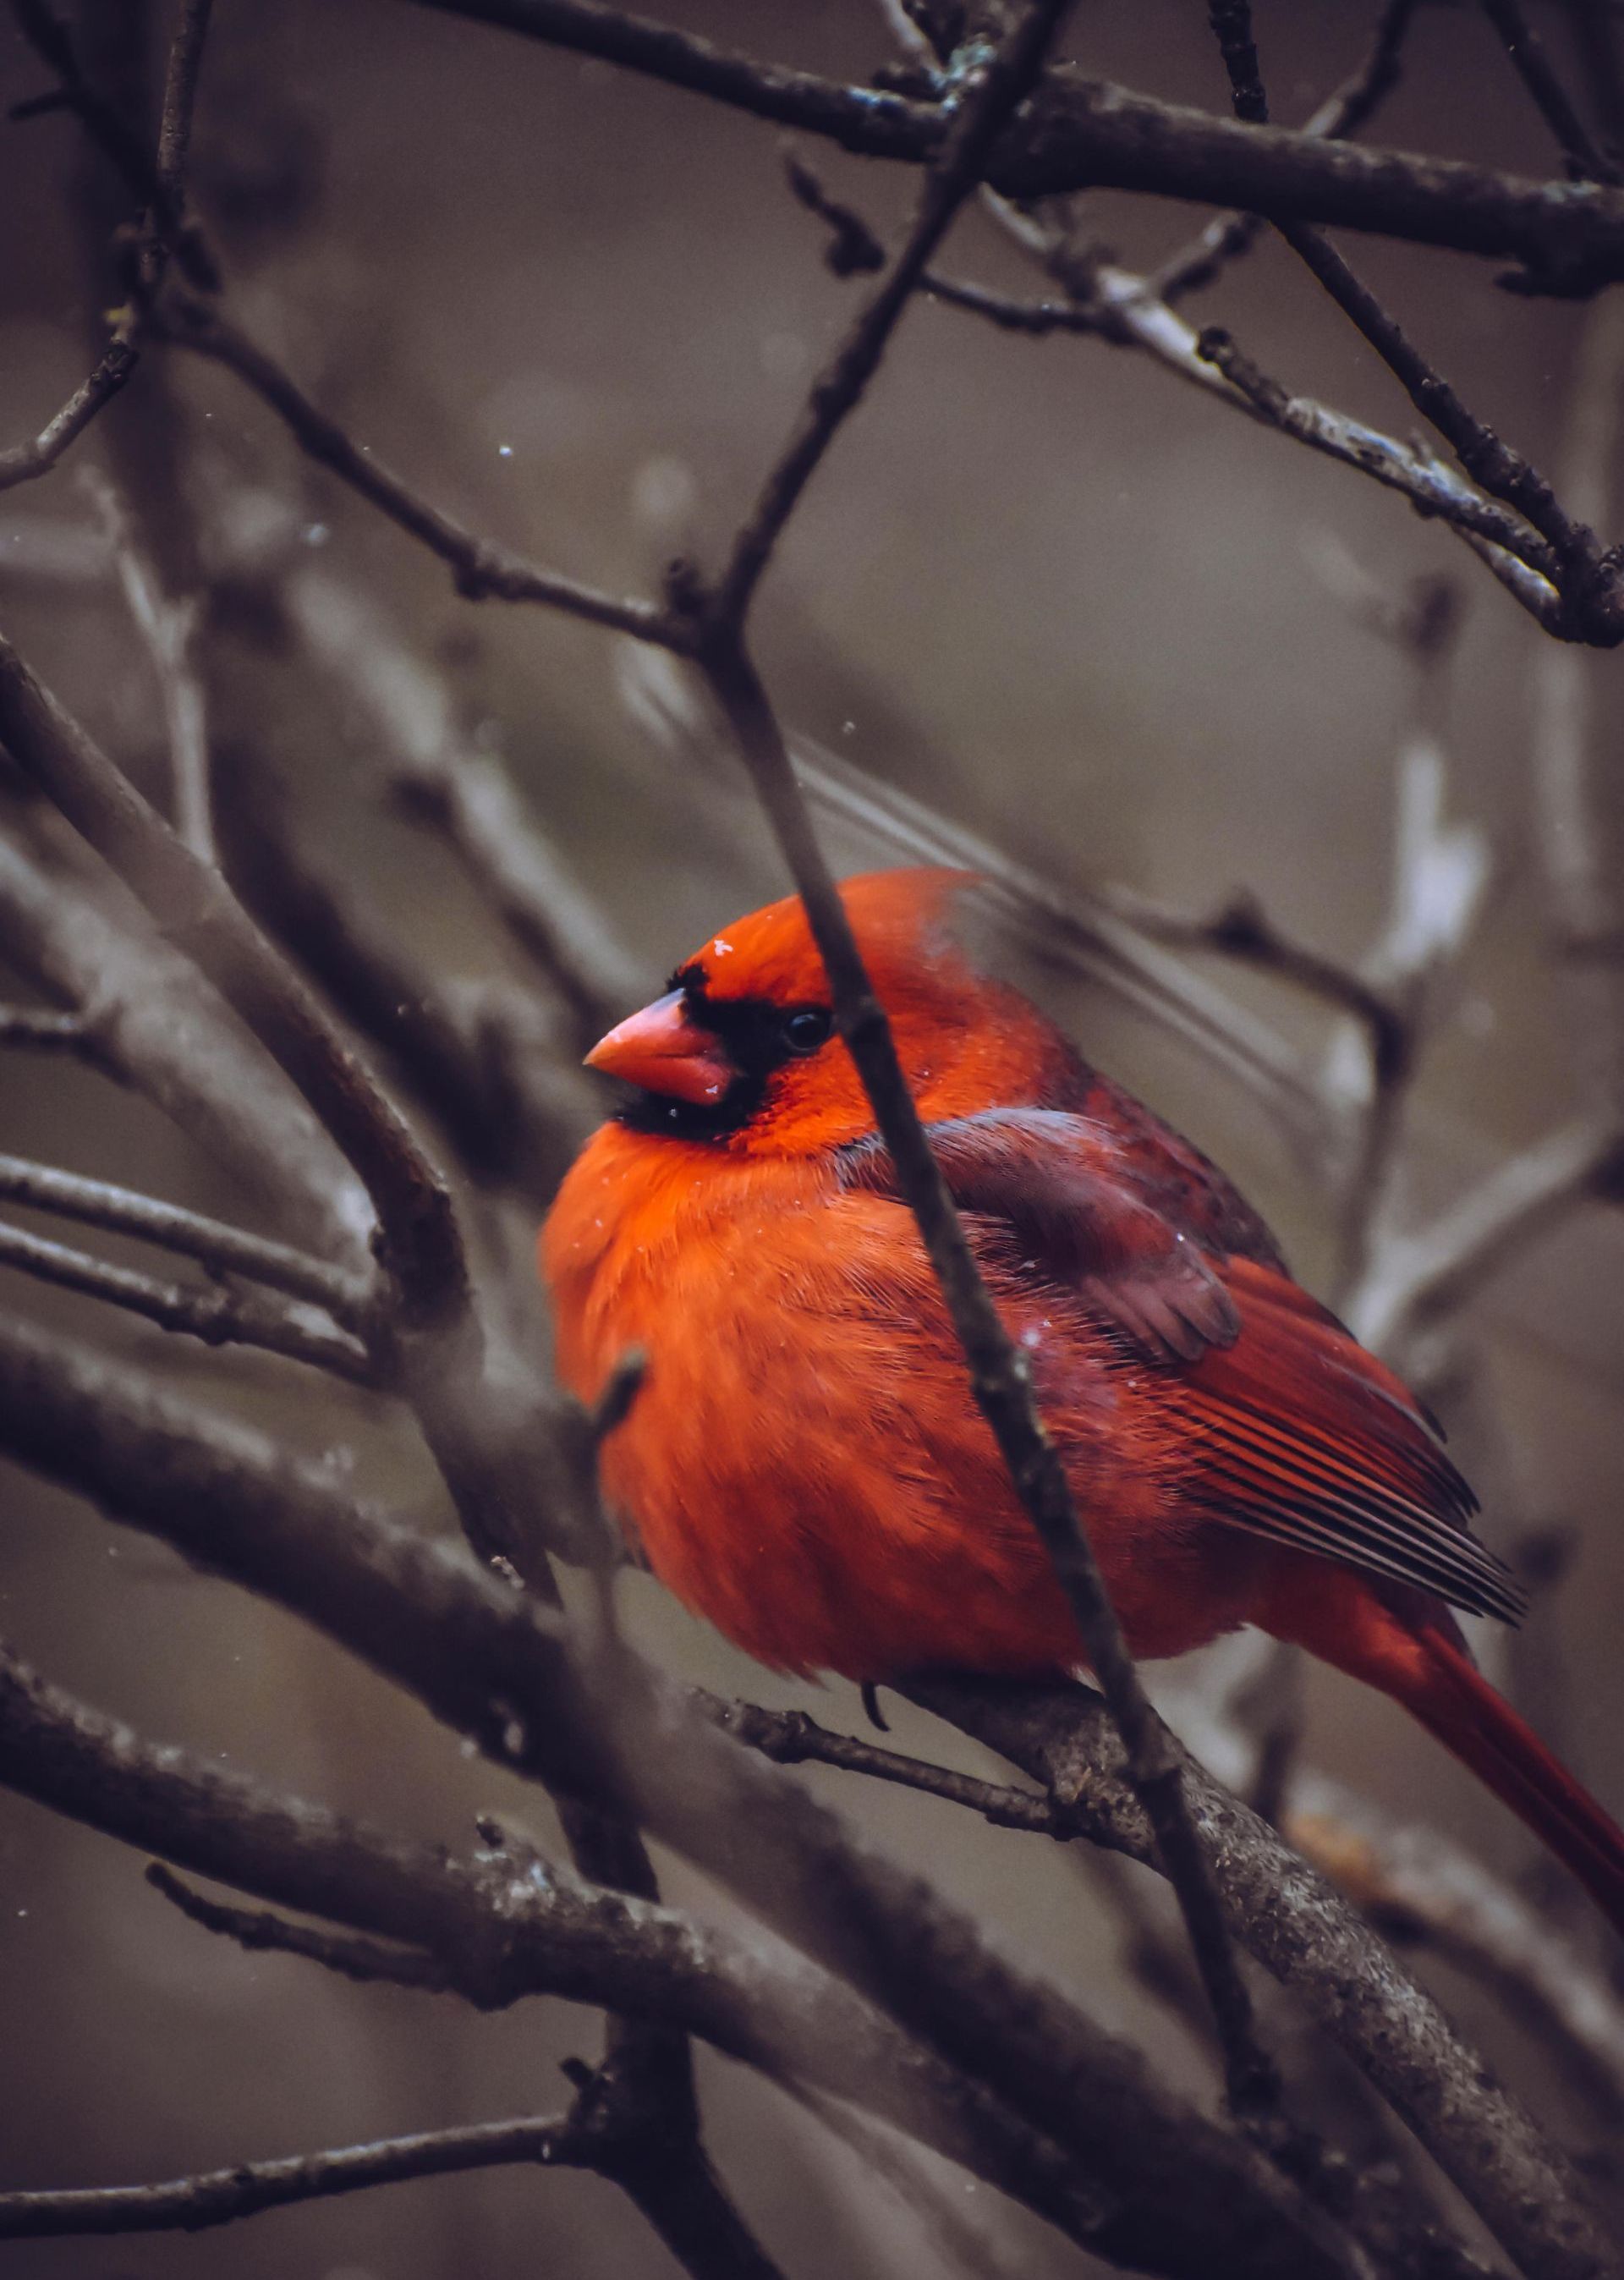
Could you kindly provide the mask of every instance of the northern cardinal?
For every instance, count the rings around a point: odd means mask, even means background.
[[[667,993],[610,1031],[587,1059],[633,1088],[628,1105],[591,1137],[564,1182],[542,1236],[565,1382],[589,1403],[629,1348],[648,1355],[646,1383],[604,1452],[604,1491],[644,1560],[677,1597],[766,1665],[875,1683],[940,1669],[1040,1677],[1076,1672],[1083,1657],[1067,1606],[971,1393],[958,1344],[851,1059],[833,1028],[826,974],[797,897],[731,924],[677,969]],[[933,1144],[1004,1321],[1021,1346],[1131,1650],[1144,1659],[1178,1654],[1251,1623],[1400,1701],[1522,1818],[1624,1931],[1624,1834],[1474,1668],[1450,1607],[1517,1619],[1520,1588],[1467,1525],[1476,1502],[1409,1390],[1290,1277],[1268,1229],[1210,1160],[1081,1056],[1028,999],[976,970],[952,932],[954,902],[972,874],[904,869],[848,880],[841,891]]]

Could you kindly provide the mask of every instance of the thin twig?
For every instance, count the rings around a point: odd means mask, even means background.
[[[1418,0],[1386,0],[1365,62],[1312,112],[1301,131],[1306,135],[1337,140],[1358,132],[1399,82],[1403,47],[1416,12]],[[1188,245],[1162,263],[1145,281],[1149,293],[1170,307],[1192,292],[1210,287],[1228,264],[1249,250],[1266,225],[1258,214],[1235,212],[1219,215]]]
[[[84,2237],[178,2230],[194,2231],[235,2222],[274,2208],[334,2197],[396,2182],[522,2163],[554,2168],[595,2168],[589,2140],[559,2116],[463,2126],[279,2159],[263,2160],[147,2185],[0,2194],[0,2238]]]
[[[1624,639],[1624,584],[1589,528],[1569,518],[1544,478],[1466,406],[1453,389],[1435,371],[1338,252],[1315,230],[1281,224],[1281,234],[1405,387],[1417,410],[1446,438],[1466,470],[1486,490],[1506,502],[1548,542],[1562,568],[1562,595],[1568,620],[1590,629],[1582,636],[1609,647]]]
[[[326,1310],[341,1327],[358,1329],[372,1298],[364,1281],[308,1253],[137,1191],[9,1155],[0,1155],[0,1198],[179,1252],[219,1275],[242,1275]]]
[[[876,370],[914,288],[960,206],[972,195],[998,131],[1037,81],[1065,0],[1036,0],[994,56],[972,73],[939,162],[931,167],[908,235],[890,270],[855,317],[740,531],[714,596],[689,597],[696,625],[704,628],[697,659],[728,721],[795,882],[827,973],[837,1028],[853,1057],[955,1323],[976,1399],[997,1438],[1017,1492],[1050,1556],[1123,1740],[1132,1779],[1155,1829],[1163,1861],[1178,1896],[1220,2030],[1230,2098],[1237,2112],[1264,2112],[1274,2103],[1278,2078],[1255,2033],[1249,1994],[1219,1914],[1205,1857],[1184,1801],[1178,1757],[1144,1693],[1076,1508],[1062,1462],[1040,1419],[1026,1366],[995,1310],[919,1117],[884,1012],[871,987],[850,921],[820,848],[767,696],[743,645],[743,626],[757,584],[805,485]]]
[[[198,234],[183,221],[185,176],[196,87],[212,0],[186,0],[168,57],[158,154],[154,161],[114,107],[84,81],[72,37],[44,0],[12,0],[20,29],[60,80],[54,102],[74,112],[97,144],[111,157],[137,202],[150,208],[150,239],[142,258],[143,297],[157,289],[169,250],[176,250],[191,281],[206,289],[218,281],[212,259]],[[89,374],[35,438],[0,452],[0,490],[45,474],[129,381],[139,361],[143,331],[141,311],[132,308],[119,314],[105,350]]]
[[[1274,218],[1277,231],[1392,371],[1417,408],[1452,447],[1464,467],[1487,491],[1506,502],[1544,539],[1556,558],[1563,608],[1556,630],[1608,647],[1624,640],[1624,564],[1604,553],[1593,529],[1569,516],[1535,469],[1466,407],[1454,389],[1430,365],[1320,229],[1298,218]],[[1267,124],[1268,106],[1251,35],[1251,0],[1212,0],[1210,12],[1229,80],[1235,114],[1255,132]]]
[[[135,205],[146,212],[147,231],[137,287],[143,300],[155,289],[172,253],[192,284],[209,291],[218,285],[218,271],[202,235],[185,222],[182,209],[193,107],[212,0],[184,0],[166,60],[159,148],[156,154],[121,111],[85,77],[73,36],[46,0],[10,0],[20,30],[59,82],[50,96],[23,105],[27,114],[62,108],[77,116],[90,139],[114,166]],[[119,325],[115,339],[139,335],[139,312],[132,309]]]
[[[1250,895],[1238,892],[1208,919],[1192,919],[1167,910],[1134,891],[1115,888],[1110,899],[1135,927],[1156,940],[1234,959],[1271,974],[1314,998],[1353,1016],[1368,1034],[1374,1062],[1382,1068],[1396,1059],[1404,1049],[1405,1022],[1399,1008],[1365,976],[1289,936]]]
[[[1608,645],[1616,635],[1606,610],[1595,625],[1576,623],[1574,597],[1559,590],[1562,565],[1556,551],[1518,512],[1470,483],[1425,448],[1397,440],[1309,398],[1293,395],[1260,370],[1222,327],[1210,327],[1198,333],[1153,293],[1148,280],[1093,258],[1080,260],[1065,236],[1020,204],[989,195],[986,206],[1009,236],[1064,287],[1077,318],[1066,329],[1092,333],[1112,344],[1134,346],[1228,406],[1410,497],[1419,510],[1444,519],[1544,628]],[[1012,329],[1025,329],[1024,307],[975,288],[950,283],[946,297]],[[1045,315],[1041,328],[1056,328]]]
[[[1578,110],[1567,96],[1540,36],[1528,19],[1520,0],[1483,0],[1484,10],[1532,99],[1566,156],[1574,177],[1618,185],[1623,176],[1590,135]]]
[[[308,1249],[345,1261],[365,1259],[374,1221],[365,1191],[315,1118],[190,962],[165,941],[116,885],[34,860],[11,838],[0,834],[0,955],[44,992],[76,1008],[96,1066],[151,1099],[190,1144],[207,1153]]]
[[[0,491],[41,476],[51,470],[76,439],[130,380],[139,360],[139,350],[133,342],[115,335],[91,374],[71,395],[35,438],[0,451]]]
[[[1072,1834],[1063,1804],[1054,1798],[965,1775],[826,1728],[803,1711],[776,1712],[747,1702],[722,1699],[695,1688],[689,1698],[726,1731],[775,1764],[789,1766],[811,1762],[858,1773],[974,1811],[994,1826],[1062,1839]]]
[[[96,1066],[98,1061],[98,1049],[93,1030],[81,1015],[42,1009],[0,1005],[0,1048],[12,1047],[83,1059]]]
[[[171,297],[150,320],[150,336],[185,349],[229,369],[277,413],[304,452],[344,481],[388,518],[427,546],[450,567],[460,596],[542,604],[596,624],[676,644],[682,633],[670,614],[644,601],[611,596],[543,568],[472,533],[414,492],[309,400],[288,374],[240,329],[208,304],[186,297]]]
[[[1435,458],[1415,445],[1405,445],[1291,392],[1262,371],[1222,327],[1211,326],[1191,338],[1193,355],[1215,369],[1259,421],[1352,466],[1384,486],[1403,491],[1424,512],[1435,512],[1460,535],[1507,552],[1539,582],[1529,589],[1545,609],[1560,611],[1563,597],[1559,584],[1562,566],[1557,551],[1516,508],[1489,497],[1486,491],[1455,481]],[[1523,588],[1512,589],[1523,599]]]
[[[998,134],[1035,83],[1061,12],[1060,0],[1035,0],[1002,49],[974,65],[958,96],[956,113],[938,160],[932,165],[905,243],[844,334],[839,348],[812,386],[795,430],[775,461],[735,536],[712,604],[715,618],[737,638],[744,628],[755,589],[774,548],[839,427],[856,407],[884,353],[901,315],[959,210],[973,191]]]
[[[179,216],[183,202],[197,85],[214,0],[184,0],[171,45],[162,104],[155,170],[158,185]]]
[[[217,862],[210,783],[210,759],[204,695],[193,652],[198,617],[196,599],[178,599],[165,593],[156,567],[140,543],[128,507],[110,479],[101,470],[84,470],[83,479],[97,505],[129,612],[145,646],[161,696],[170,762],[173,820],[181,841],[205,862]]]
[[[222,1903],[196,1890],[162,1863],[155,1860],[146,1869],[147,1883],[193,1923],[254,1953],[281,1953],[308,1960],[357,1983],[393,1983],[431,1992],[445,1991],[452,1983],[451,1976],[433,1954],[419,1947],[400,1943],[384,1943],[360,1934],[335,1931],[328,1926],[294,1921],[273,1912]]]
[[[343,1332],[327,1329],[259,1294],[236,1290],[203,1290],[175,1283],[104,1260],[72,1247],[0,1222],[0,1264],[141,1315],[171,1331],[190,1336],[212,1345],[234,1344],[250,1346],[320,1368],[356,1383],[376,1383],[377,1373],[362,1343]]]

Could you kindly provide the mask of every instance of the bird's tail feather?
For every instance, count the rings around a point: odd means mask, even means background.
[[[1263,1627],[1385,1693],[1405,1708],[1502,1800],[1584,1886],[1617,1931],[1624,1937],[1624,1832],[1476,1668],[1447,1607],[1427,1593],[1380,1583],[1326,1562],[1299,1561],[1282,1571],[1270,1602],[1259,1612]]]
[[[1422,1634],[1420,1666],[1400,1696],[1413,1715],[1511,1808],[1540,1840],[1582,1883],[1620,1935],[1624,1937],[1624,1831],[1476,1669],[1465,1651],[1441,1629],[1429,1628]]]

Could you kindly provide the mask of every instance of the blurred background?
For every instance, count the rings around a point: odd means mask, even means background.
[[[1031,341],[921,304],[780,547],[758,608],[759,658],[788,726],[1060,881],[1134,890],[1200,917],[1241,890],[1331,958],[1356,964],[1391,915],[1401,759],[1420,706],[1445,757],[1444,816],[1476,836],[1489,877],[1469,939],[1432,995],[1391,1208],[1405,1225],[1444,1205],[1580,1105],[1579,1028],[1598,1018],[1553,948],[1533,764],[1552,698],[1546,639],[1442,527],[1345,469],[1254,427],[1128,350],[1065,335]],[[242,322],[360,442],[472,528],[618,591],[649,591],[674,554],[715,562],[861,288],[829,273],[821,231],[789,194],[774,129],[609,67],[393,0],[219,1],[199,103],[193,186]],[[94,461],[122,485],[170,590],[206,597],[204,649],[222,809],[251,836],[266,801],[452,1002],[526,971],[444,845],[403,809],[355,653],[388,657],[398,732],[497,755],[653,985],[683,951],[783,880],[720,759],[697,774],[678,692],[622,643],[542,611],[458,601],[441,567],[303,458],[230,375],[156,350],[96,428],[46,481],[0,497],[0,626],[138,779],[162,782],[164,720],[80,468]],[[552,2108],[596,2023],[558,2004],[492,2016],[246,1954],[187,1924],[142,1883],[140,1856],[0,1793],[0,2184],[127,2182],[436,2124]],[[0,1628],[31,1660],[145,1732],[202,1747],[400,1829],[463,1841],[486,1807],[547,1832],[536,1793],[511,1785],[291,1621],[8,1469],[0,1502]],[[1466,1469],[1486,1490],[1485,1535],[1503,1551],[1547,1542],[1559,1571],[1511,1659],[1479,1642],[1615,1813],[1624,1811],[1623,1241],[1614,1211],[1576,1206],[1474,1293],[1420,1357]],[[497,2172],[275,2213],[222,2234],[0,2249],[19,2277],[237,2275],[501,2280],[537,2265],[580,2278],[674,2270],[612,2188],[589,2177]],[[1158,1892],[1104,1891],[1087,1862],[920,1799],[807,1776],[1192,2088],[1210,2090],[1209,2055],[1128,1966],[1124,1906],[1161,1920]],[[119,292],[109,238],[123,196],[69,115],[0,126],[0,443],[34,434],[89,367]],[[1348,238],[1345,250],[1473,406],[1548,473],[1562,460],[1575,373],[1606,318],[1497,289],[1492,266],[1458,256]],[[938,2269],[946,2252],[906,2200],[771,2091],[702,2058],[714,2152],[752,2220],[794,2271]],[[1296,1265],[1323,1292],[1335,1276],[1335,1212],[1311,1151],[1199,1052],[1085,977],[1028,975],[1092,1057],[1217,1157],[1273,1221]],[[211,1352],[5,1274],[0,1303],[71,1327],[350,1467],[371,1492],[444,1525],[435,1485],[410,1433],[371,1398],[258,1356]],[[262,1199],[138,1097],[77,1066],[0,1059],[0,1145],[272,1229]],[[1522,1833],[1398,1713],[1317,1668],[1308,1679],[1304,1760],[1517,1878],[1531,1873]],[[1372,138],[1543,176],[1558,171],[1547,135],[1474,7],[1428,4]],[[1290,256],[1267,240],[1196,304],[1288,385],[1402,435],[1409,403]],[[1215,110],[1228,107],[1205,11],[1195,0],[1082,0],[1063,50],[1092,73]],[[832,75],[863,80],[890,51],[871,0],[669,0],[686,27]],[[1275,115],[1298,121],[1361,58],[1375,14],[1343,0],[1260,0],[1258,29]],[[1556,2129],[1576,2143],[1597,2133],[1550,2051],[1475,1981],[1423,1948],[1414,1963]],[[622,1579],[627,1623],[671,1668],[856,1727],[843,1686],[797,1689],[762,1675],[666,1601],[646,1578]],[[167,12],[124,3],[78,8],[85,68],[149,117]],[[1458,634],[1418,697],[1418,670],[1349,598],[1361,577],[1402,605],[1416,580],[1454,589]],[[1619,658],[1564,665],[1587,702],[1600,860],[1613,880],[1620,806]],[[1345,1047],[1337,1021],[1276,982],[1210,960],[1200,970],[1267,1020],[1315,1081]],[[1204,219],[1189,208],[1100,193],[1078,203],[1087,237],[1142,271]],[[1088,2260],[950,2179],[982,2226],[983,2269],[1087,2269]],[[973,213],[943,263],[1030,298],[1043,289],[1005,237]],[[882,229],[904,211],[904,173],[821,148],[804,154]],[[479,1209],[512,1258],[541,1213],[546,1167],[500,1166]],[[0,104],[41,92],[43,68],[0,23]],[[1208,1692],[1225,1672],[1171,1674],[1170,1709],[1199,1746]],[[960,1739],[897,1707],[897,1746],[974,1763]],[[1380,2150],[1376,2124],[1321,2066],[1312,2097]],[[854,828],[835,833],[843,868],[896,851]],[[717,1912],[727,1904],[666,1863],[667,1894]]]

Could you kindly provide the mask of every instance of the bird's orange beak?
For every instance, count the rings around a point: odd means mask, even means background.
[[[720,1039],[690,1019],[682,990],[672,990],[611,1029],[585,1058],[587,1066],[649,1092],[704,1106],[720,1104],[738,1075]]]

